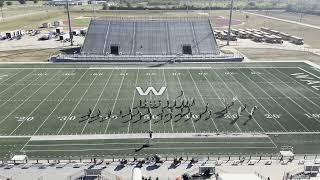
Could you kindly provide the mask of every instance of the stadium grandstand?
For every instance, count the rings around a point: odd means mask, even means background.
[[[112,18],[108,19],[103,19],[91,20],[89,28],[83,45],[79,54],[70,56],[63,55],[59,55],[52,58],[53,61],[105,61],[141,62],[146,61],[166,62],[171,61],[200,61],[204,62],[217,61],[241,61],[243,58],[223,54],[219,49],[213,31],[212,26],[209,20],[205,18],[184,18],[156,19],[158,18],[148,19],[118,18]]]

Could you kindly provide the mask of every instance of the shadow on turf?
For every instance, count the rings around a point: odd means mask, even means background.
[[[159,168],[161,166],[154,164],[153,165],[147,166],[146,169],[147,171],[151,171]]]
[[[114,170],[114,171],[118,171],[122,170],[125,166],[126,165],[120,164],[116,166]]]
[[[135,149],[135,152],[138,152],[145,148],[149,147],[149,145],[145,144],[140,147],[141,148]]]
[[[168,63],[159,63],[161,64],[157,64],[148,66],[149,67],[160,67],[166,65]]]

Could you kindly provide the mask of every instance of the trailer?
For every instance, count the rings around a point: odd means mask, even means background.
[[[0,33],[0,40],[5,40],[6,38],[6,36],[2,33]]]
[[[254,33],[250,31],[246,31],[247,36],[248,38],[252,38]]]
[[[72,31],[72,34],[75,36],[79,36],[81,34],[79,29],[76,29]]]
[[[87,28],[83,28],[85,29],[81,29],[80,32],[81,36],[85,36],[87,32]]]
[[[268,43],[277,44],[282,44],[283,42],[282,38],[278,36],[274,35],[269,35],[265,36],[266,39],[264,40]]]
[[[263,31],[269,33],[270,33],[271,30],[269,28],[263,27],[262,26],[261,31]]]
[[[235,29],[231,29],[231,32],[236,35],[238,35],[239,31],[240,30]]]
[[[281,32],[280,34],[279,32],[279,36],[282,37],[283,40],[290,41],[291,37],[291,35],[286,33]]]
[[[225,32],[221,33],[220,37],[222,41],[223,40],[228,40],[228,33],[223,33]],[[230,34],[230,41],[237,41],[237,36],[235,34],[231,33]]]
[[[263,36],[262,36],[258,34],[253,34],[252,40],[255,42],[263,42]]]
[[[59,40],[62,41],[70,39],[70,38],[69,34],[62,34],[59,36]]]
[[[249,34],[245,31],[239,31],[238,33],[238,37],[242,39],[248,39],[249,38]]]
[[[274,35],[279,35],[281,33],[278,31],[274,30],[270,30],[270,33]]]
[[[63,32],[63,27],[57,27],[55,30],[56,34],[62,34]]]
[[[5,33],[6,35],[6,39],[11,39],[17,36],[16,33],[16,31],[10,31]]]
[[[253,29],[247,28],[244,30],[248,32],[253,32]]]
[[[303,45],[304,44],[304,40],[302,38],[295,36],[291,36],[290,38],[290,42],[297,45]]]

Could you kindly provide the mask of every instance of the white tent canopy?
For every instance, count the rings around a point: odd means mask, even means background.
[[[294,155],[292,151],[280,151],[280,154],[284,157],[293,157]]]
[[[27,160],[27,156],[25,155],[17,155],[13,156],[11,160],[14,161],[23,161]]]

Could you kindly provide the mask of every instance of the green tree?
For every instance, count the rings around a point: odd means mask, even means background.
[[[248,2],[249,6],[255,6],[256,5],[255,2],[249,2],[249,4]]]
[[[107,3],[103,3],[103,10],[108,10],[109,8],[108,4]]]
[[[131,10],[132,6],[130,2],[128,2],[126,3],[126,4],[129,10],[130,8]]]
[[[20,4],[26,4],[26,0],[18,0]]]

